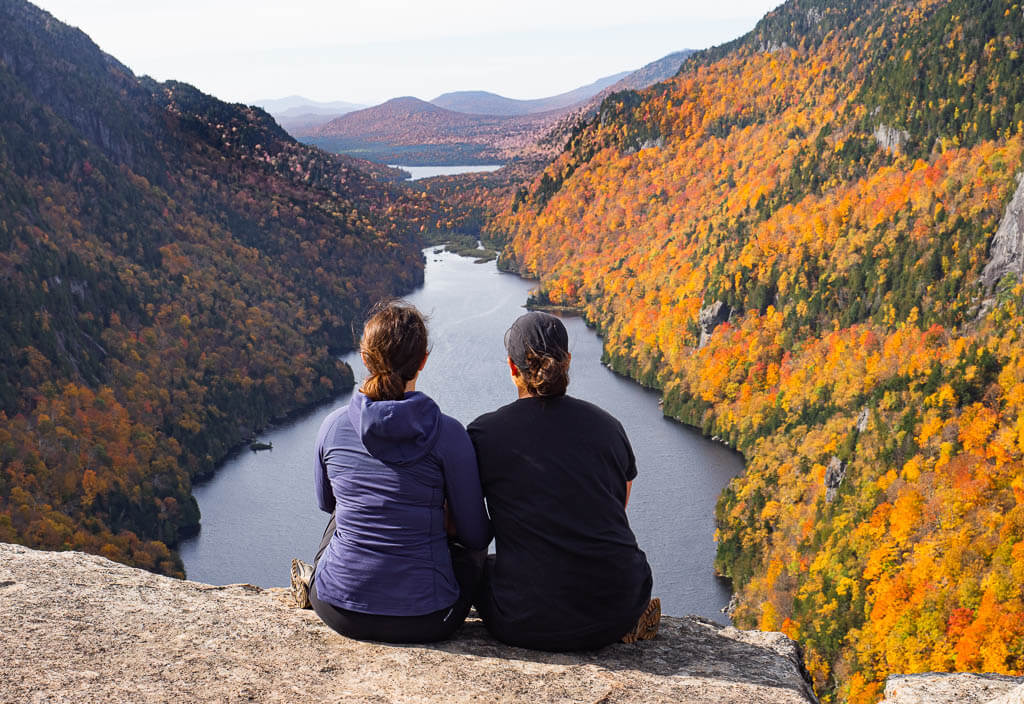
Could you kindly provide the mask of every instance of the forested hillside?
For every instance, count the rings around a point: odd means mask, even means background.
[[[438,219],[430,198],[393,184],[399,173],[299,145],[259,109],[222,103],[183,84],[137,77],[80,33],[21,0],[0,0],[0,382],[0,539],[51,549],[82,549],[172,575],[183,571],[171,545],[198,526],[198,511],[190,493],[191,479],[209,472],[226,453],[273,417],[336,394],[352,378],[332,353],[350,347],[366,309],[377,298],[407,290],[423,278],[417,232]]]
[[[665,391],[665,412],[728,441],[746,455],[749,470],[729,486],[718,506],[719,569],[735,581],[737,626],[780,629],[801,642],[818,692],[828,701],[877,702],[886,674],[940,669],[1024,673],[1024,298],[1024,188],[1017,185],[1024,152],[1024,10],[1015,0],[791,0],[765,17],[752,33],[730,44],[692,56],[676,78],[643,92],[621,92],[606,99],[594,120],[574,133],[565,151],[488,226],[507,267],[542,279],[537,301],[580,307],[603,336],[611,366]]]

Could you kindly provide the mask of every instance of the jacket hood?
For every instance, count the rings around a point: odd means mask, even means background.
[[[433,450],[441,431],[441,412],[436,403],[428,396],[420,392],[407,392],[402,400],[373,401],[358,390],[353,396],[348,409],[352,425],[357,430],[366,449],[376,459],[389,464],[404,465],[415,463]]]

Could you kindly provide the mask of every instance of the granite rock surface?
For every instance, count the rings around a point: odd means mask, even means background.
[[[981,279],[986,290],[991,292],[1005,275],[1012,274],[1019,283],[1024,277],[1024,177],[1018,174],[1018,185],[1006,209],[997,231],[990,244],[989,253],[990,259],[983,270]]]
[[[892,675],[886,681],[885,698],[881,704],[1024,704],[1024,678],[993,674],[955,673],[924,673],[911,675]]]
[[[781,634],[737,630],[695,618],[663,618],[657,639],[632,645],[614,645],[593,653],[554,654],[509,647],[492,639],[478,620],[471,618],[453,641],[429,646],[398,646],[352,641],[333,633],[310,611],[293,608],[284,590],[241,585],[215,586],[167,578],[77,552],[43,552],[0,543],[0,701],[35,702],[302,702],[527,702],[534,704],[554,702],[705,702],[719,704],[814,703],[796,644]]]

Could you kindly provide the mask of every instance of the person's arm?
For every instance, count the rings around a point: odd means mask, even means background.
[[[637,475],[637,469],[635,457],[627,435],[622,427],[620,422],[619,431],[624,445],[625,453],[625,472],[624,477],[626,481],[625,486],[625,494],[624,507],[628,507],[632,484]]]
[[[438,443],[441,448],[447,503],[447,516],[454,524],[456,536],[461,543],[473,550],[485,550],[491,539],[491,528],[484,504],[475,451],[465,430],[458,421],[446,417],[444,434]]]
[[[319,508],[326,513],[331,513],[335,511],[336,502],[327,472],[327,468],[324,459],[324,443],[329,430],[334,425],[332,416],[327,417],[319,430],[315,448],[315,458],[314,477],[315,491]]]

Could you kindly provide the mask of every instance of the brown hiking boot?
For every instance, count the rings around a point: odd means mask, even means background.
[[[314,570],[313,566],[296,558],[291,562],[291,590],[294,601],[299,608],[306,609],[311,608],[311,604],[309,598],[309,590]]]
[[[654,638],[657,634],[660,622],[661,614],[661,608],[660,599],[656,597],[651,599],[649,603],[638,619],[636,624],[631,631],[630,631],[621,638],[622,643],[634,643],[640,640],[649,640]]]

